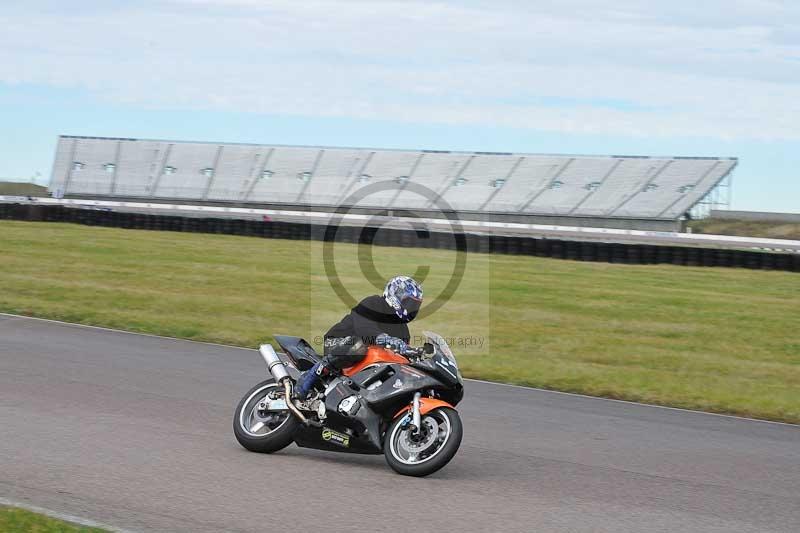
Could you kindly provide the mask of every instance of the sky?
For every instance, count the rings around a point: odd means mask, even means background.
[[[761,0],[650,1],[526,0],[462,1],[304,0],[24,1],[0,0],[0,178],[48,180],[58,134],[209,141],[478,151],[739,157],[740,163],[733,174],[733,209],[800,212],[800,2]]]

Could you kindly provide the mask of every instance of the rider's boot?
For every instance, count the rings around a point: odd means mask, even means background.
[[[330,372],[328,366],[322,361],[320,361],[302,375],[298,381],[295,390],[295,396],[298,400],[303,401],[305,400],[310,392],[323,375],[326,375]]]

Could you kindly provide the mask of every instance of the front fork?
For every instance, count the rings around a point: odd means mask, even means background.
[[[413,399],[412,414],[412,433],[418,433],[421,427],[421,421],[420,404],[421,392],[416,392]]]
[[[417,434],[421,427],[421,417],[420,406],[421,392],[416,392],[413,398],[411,410],[406,421],[403,425],[403,429],[410,429],[413,434]],[[410,421],[408,419],[410,414]]]

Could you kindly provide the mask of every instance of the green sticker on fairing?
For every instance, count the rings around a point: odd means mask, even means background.
[[[322,431],[322,440],[334,443],[344,447],[349,447],[349,435],[337,432],[328,428],[324,428]]]

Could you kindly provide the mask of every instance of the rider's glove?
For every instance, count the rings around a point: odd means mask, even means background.
[[[397,353],[404,356],[411,346],[402,339],[383,333],[376,337],[376,344],[383,346],[388,347]]]

